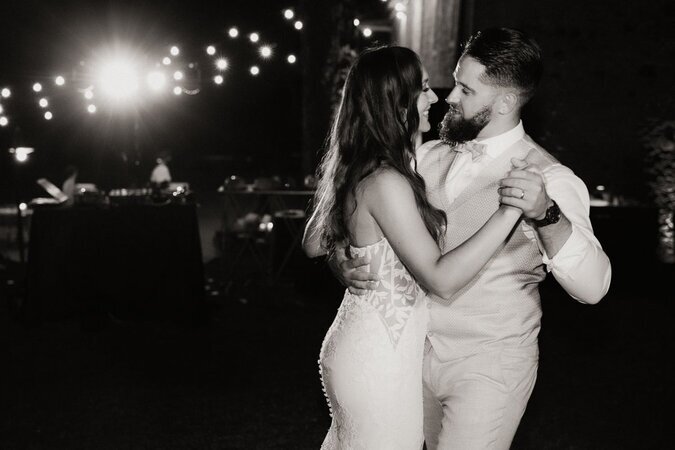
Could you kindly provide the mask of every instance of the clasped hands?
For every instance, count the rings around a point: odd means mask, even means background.
[[[527,219],[542,219],[551,203],[551,200],[547,194],[543,174],[540,168],[524,159],[511,158],[513,167],[500,182],[499,191],[499,199],[501,204],[516,208],[522,211],[523,216]],[[349,290],[352,294],[363,295],[369,290],[375,289],[380,281],[377,274],[369,272],[360,268],[370,263],[370,258],[366,256],[350,259],[341,254],[335,262],[336,266],[334,272],[340,280]]]

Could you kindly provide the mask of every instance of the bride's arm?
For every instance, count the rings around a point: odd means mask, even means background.
[[[325,255],[327,251],[321,244],[321,239],[320,232],[317,228],[317,212],[318,208],[315,208],[311,216],[306,225],[302,240],[302,247],[308,257],[312,258]]]
[[[461,245],[442,256],[437,244],[428,231],[418,210],[411,186],[403,176],[392,170],[385,170],[373,177],[364,191],[364,197],[369,211],[376,221],[398,256],[419,282],[432,293],[446,298],[450,297],[472,279],[488,261],[506,239],[519,219],[522,211],[511,207],[501,206],[481,229]]]

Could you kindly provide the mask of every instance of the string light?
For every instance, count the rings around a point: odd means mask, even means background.
[[[260,53],[263,58],[269,58],[272,54],[272,49],[268,46],[262,46],[260,49]]]
[[[358,27],[360,24],[360,20],[357,18],[356,17],[353,21],[353,25],[356,27]]]
[[[121,67],[116,67],[117,73],[102,74],[97,88],[117,99],[121,97],[130,97],[138,88],[138,80],[134,67],[127,67],[123,71]],[[159,69],[147,74],[146,81],[151,90],[157,91],[166,86],[167,77]],[[295,29],[301,31],[304,27],[304,23],[300,20],[295,20],[297,15],[291,7],[282,11],[284,18],[292,22]],[[262,45],[258,50],[261,58],[269,58],[273,56],[274,45]],[[187,90],[181,86],[173,86],[174,95],[188,94],[193,95],[199,92],[199,88],[193,91]],[[77,90],[82,93],[86,100],[94,99],[93,85],[86,88],[78,88]],[[229,68],[229,62],[224,58],[218,58],[215,62],[216,68],[221,71]],[[157,68],[174,64],[171,57],[165,56],[160,61],[155,63]],[[216,45],[210,44],[204,47],[207,55],[212,56],[217,55]],[[251,43],[258,43],[261,39],[259,32],[253,32],[247,35]],[[177,45],[171,45],[168,51],[172,57],[176,57],[182,52]],[[66,77],[59,75],[54,78],[54,82],[58,87],[66,85]],[[0,92],[1,98],[8,98],[13,94],[9,87],[4,87]],[[238,28],[233,26],[227,32],[232,39],[239,36],[240,32]],[[183,71],[178,70],[173,73],[173,77],[177,82],[186,78]],[[39,81],[32,84],[33,91],[37,93],[44,91],[44,87]],[[47,108],[50,103],[47,98],[43,97],[37,102],[41,108]],[[290,64],[295,64],[298,60],[295,54],[287,54],[286,61]],[[214,83],[218,85],[224,83],[224,77],[217,73],[213,78]],[[250,74],[256,76],[260,74],[260,68],[254,65],[249,67]],[[89,103],[86,110],[93,114],[98,109],[96,105]],[[54,117],[52,111],[45,111],[43,115],[46,120],[50,120]],[[2,116],[2,126],[6,126],[10,122],[6,116]],[[366,37],[372,35],[372,30],[367,28],[363,32]],[[359,18],[354,18],[353,23],[357,28],[360,24]],[[190,63],[188,67],[193,68],[198,66],[194,63]],[[79,65],[85,67],[85,62],[80,60]],[[398,2],[396,8],[400,9],[401,2]],[[0,104],[0,115],[4,108]]]
[[[8,125],[9,121],[7,117],[3,116],[0,116],[0,126],[4,127]]]
[[[400,2],[397,2],[395,5],[395,10],[399,12],[402,12],[406,10],[406,8],[404,4]]]
[[[369,37],[372,36],[372,29],[371,29],[367,27],[363,29],[363,34],[365,37]]]
[[[397,19],[402,20],[403,20],[407,17],[406,13],[402,11],[398,11],[396,14]]]
[[[225,58],[221,58],[216,61],[216,65],[217,69],[222,71],[223,70],[227,69],[228,65],[228,63],[226,59]]]

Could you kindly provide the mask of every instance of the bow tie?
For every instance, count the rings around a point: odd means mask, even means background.
[[[467,142],[461,143],[455,146],[453,150],[462,153],[470,152],[472,156],[472,159],[474,162],[484,154],[486,146],[477,142],[473,141],[469,141]]]

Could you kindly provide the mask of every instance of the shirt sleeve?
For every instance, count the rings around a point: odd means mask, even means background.
[[[572,232],[567,241],[552,259],[547,256],[542,245],[543,261],[547,268],[570,296],[583,303],[593,304],[601,300],[608,291],[611,279],[611,263],[593,232],[589,216],[590,208],[590,200],[587,187],[570,169],[560,164],[555,164],[543,170],[547,193],[558,205],[561,211],[572,224]]]

